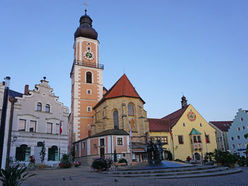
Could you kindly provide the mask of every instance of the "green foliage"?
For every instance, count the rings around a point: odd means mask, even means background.
[[[41,150],[40,155],[41,161],[43,164],[45,157],[46,154],[45,141],[43,141],[41,146]]]
[[[220,163],[225,166],[229,166],[235,164],[237,161],[237,156],[230,153],[231,152],[226,151],[224,152],[216,149],[214,153],[214,157],[217,163]]]
[[[114,152],[114,162],[117,162],[117,154],[115,149]]]
[[[204,160],[205,162],[209,162],[212,161],[213,157],[214,157],[214,153],[212,152],[207,152],[205,155]]]
[[[59,165],[60,168],[70,168],[72,165],[70,161],[70,159],[69,155],[65,154],[63,154],[62,158]]]
[[[237,162],[239,166],[245,166],[246,162],[246,158],[243,156],[242,157],[238,157],[238,161]]]
[[[127,160],[125,158],[121,158],[118,162],[119,163],[126,163],[126,166],[128,164]]]
[[[113,162],[111,159],[97,158],[99,159],[95,159],[93,162],[91,166],[92,168],[97,170],[104,171],[108,170],[111,166]]]
[[[26,171],[27,167],[20,167],[20,165],[15,165],[17,166],[10,167],[10,166],[4,170],[5,169],[1,169],[0,174],[0,181],[2,181],[3,185],[4,186],[15,186],[22,185],[20,184],[28,178],[35,175],[36,174],[30,174]]]

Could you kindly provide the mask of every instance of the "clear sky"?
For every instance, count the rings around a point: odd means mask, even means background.
[[[105,65],[103,76],[104,86],[109,89],[121,76],[125,72],[140,95],[146,102],[145,107],[149,117],[162,117],[180,108],[180,102],[182,94],[186,96],[189,103],[193,105],[207,121],[212,120],[232,120],[239,108],[248,109],[248,0],[242,0],[126,0],[88,0],[88,13],[93,20],[93,26],[99,34],[100,48],[100,63]],[[0,11],[0,81],[7,75],[11,76],[11,89],[22,92],[25,84],[29,84],[31,89],[45,76],[61,102],[70,107],[70,72],[73,60],[73,35],[79,24],[79,18],[84,12],[84,0],[1,0]]]

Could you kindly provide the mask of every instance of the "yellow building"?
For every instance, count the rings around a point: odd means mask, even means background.
[[[198,112],[191,104],[187,105],[187,99],[183,96],[181,101],[182,105],[182,108],[160,119],[149,119],[149,135],[152,140],[160,139],[164,145],[163,146],[164,149],[171,152],[174,159],[179,159],[185,161],[188,156],[193,160],[197,161],[201,161],[204,157],[207,152],[213,152],[217,147],[216,143],[215,130]],[[167,156],[166,151],[165,152],[165,156]]]

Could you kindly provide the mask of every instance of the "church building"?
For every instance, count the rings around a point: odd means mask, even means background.
[[[123,158],[129,161],[142,161],[146,159],[146,144],[149,130],[147,116],[143,106],[145,102],[139,95],[125,74],[108,90],[103,87],[102,73],[103,69],[103,65],[99,64],[99,46],[98,35],[92,26],[92,20],[88,15],[85,9],[85,14],[80,19],[80,25],[74,35],[75,39],[74,48],[74,60],[71,72],[72,87],[71,96],[71,118],[70,120],[72,128],[71,133],[72,138],[70,139],[73,143],[75,148],[75,156],[80,161],[90,163],[95,157],[112,157],[116,153],[118,159]]]

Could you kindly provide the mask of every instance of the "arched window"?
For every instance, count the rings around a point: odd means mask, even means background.
[[[86,83],[92,83],[92,73],[91,72],[87,72],[86,75]]]
[[[29,161],[30,153],[30,147],[28,147],[28,146],[24,144],[19,147],[16,147],[16,156],[15,154],[16,161]]]
[[[51,105],[47,104],[46,103],[45,112],[50,113],[50,106]]]
[[[39,101],[37,104],[37,111],[42,111],[42,105]]]
[[[128,115],[130,116],[134,116],[135,115],[134,112],[134,104],[133,103],[129,103],[128,106]]]
[[[56,146],[52,146],[52,147],[48,149],[48,161],[59,161],[58,154],[58,147]]]
[[[118,112],[116,109],[113,113],[114,123],[114,129],[119,129],[119,123]]]

